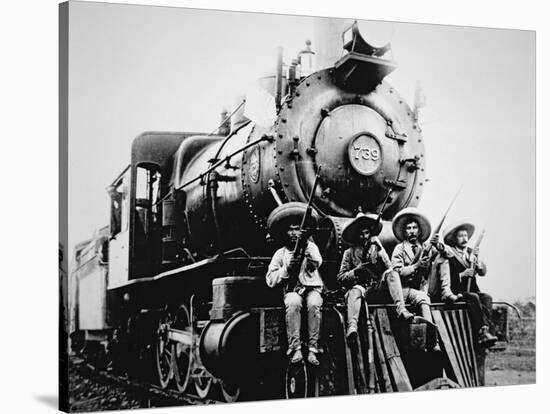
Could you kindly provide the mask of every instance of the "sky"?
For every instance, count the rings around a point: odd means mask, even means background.
[[[284,47],[284,60],[288,63],[303,47],[306,39],[311,39],[315,50],[315,18],[246,13],[222,12],[177,8],[72,2],[70,12],[69,76],[69,246],[90,237],[94,230],[108,223],[108,199],[105,189],[129,162],[131,141],[143,131],[212,131],[217,127],[221,110],[232,105],[255,80],[274,69],[277,45]],[[448,220],[466,218],[487,231],[480,252],[489,269],[487,278],[478,284],[497,299],[510,300],[535,296],[535,34],[527,31],[363,21],[359,24],[366,40],[386,37],[392,43],[392,54],[399,67],[386,78],[412,107],[416,85],[419,81],[427,101],[420,114],[426,149],[428,181],[419,207],[436,223],[460,185],[462,190]]]

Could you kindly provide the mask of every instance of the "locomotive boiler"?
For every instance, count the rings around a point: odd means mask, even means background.
[[[270,98],[275,109],[270,122],[259,122],[245,117],[247,101],[222,122],[217,134],[146,132],[133,141],[130,164],[109,187],[111,210],[107,287],[104,293],[107,306],[79,310],[80,314],[99,312],[103,325],[89,334],[106,342],[110,361],[118,369],[129,372],[139,367],[151,367],[156,382],[166,388],[172,381],[181,393],[192,387],[203,398],[217,381],[227,402],[236,399],[245,388],[261,386],[270,391],[261,398],[312,395],[302,379],[310,374],[288,371],[284,355],[285,335],[281,291],[267,288],[263,277],[276,246],[267,231],[267,218],[274,209],[287,202],[307,202],[319,166],[323,166],[312,204],[321,219],[314,236],[325,260],[320,272],[329,290],[336,289],[335,278],[343,246],[340,231],[359,211],[380,214],[384,225],[380,238],[388,250],[394,242],[389,220],[401,209],[418,204],[425,180],[424,145],[416,113],[384,79],[397,65],[386,57],[391,46],[374,47],[365,42],[355,23],[343,38],[343,55],[332,66],[313,71],[308,65],[309,45],[285,71],[280,57],[275,74],[262,80],[263,94]],[[350,367],[363,364],[361,356],[352,358],[343,336],[344,321],[336,296],[323,311],[324,364],[327,381],[316,388],[315,394],[363,392]],[[418,387],[442,375],[442,362],[423,354],[409,363],[411,382]],[[380,345],[398,347],[388,333],[394,316],[381,307],[375,324],[380,331]],[[418,327],[417,337],[432,338],[435,334],[425,327]],[[415,355],[415,349],[403,338],[402,349]],[[416,369],[428,358],[433,370]],[[469,347],[469,367],[474,371],[474,356]],[[466,384],[466,374],[461,371],[462,385]],[[378,390],[390,389],[382,381]],[[465,318],[463,308],[456,313]]]

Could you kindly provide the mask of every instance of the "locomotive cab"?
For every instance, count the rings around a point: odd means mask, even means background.
[[[107,190],[110,197],[110,230],[109,253],[109,280],[108,287],[113,288],[128,281],[129,257],[130,214],[130,167],[127,167],[119,176]]]

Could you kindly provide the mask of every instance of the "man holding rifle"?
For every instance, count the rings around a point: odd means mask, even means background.
[[[344,253],[337,279],[344,288],[348,289],[345,296],[347,308],[347,338],[349,343],[355,343],[357,335],[358,323],[362,300],[366,299],[369,303],[385,303],[392,302],[396,304],[397,314],[400,319],[411,321],[414,316],[405,307],[402,289],[399,277],[396,273],[391,271],[391,263],[388,255],[377,237],[382,229],[382,224],[376,215],[361,213],[343,229],[342,239],[351,245]]]
[[[428,243],[424,243],[430,238],[431,225],[427,217],[414,207],[404,209],[395,216],[392,225],[394,235],[400,242],[394,249],[391,260],[393,270],[400,276],[405,300],[413,305],[418,306],[424,319],[433,323],[430,307],[430,299],[427,293],[427,282],[430,274],[438,272],[443,261],[437,253],[445,251],[444,247],[439,241],[438,231],[436,231]],[[457,300],[448,287],[443,293],[444,299],[452,301]]]
[[[473,249],[467,246],[469,241],[475,230],[475,226],[469,222],[460,221],[446,229],[444,233],[444,241],[447,246],[446,252],[447,260],[442,264],[440,278],[441,286],[449,285],[452,292],[463,298],[469,305],[473,328],[479,332],[478,341],[479,345],[487,347],[494,345],[497,338],[489,333],[489,329],[492,312],[492,297],[485,293],[481,292],[476,282],[475,275],[485,276],[487,271],[485,264],[479,260],[479,250],[480,238]]]
[[[308,233],[316,226],[317,216],[315,212],[310,210],[309,214],[306,214],[308,207],[305,203],[291,202],[277,207],[268,218],[268,229],[273,238],[284,242],[284,246],[277,250],[271,260],[266,277],[268,287],[283,286],[288,344],[287,354],[291,357],[291,363],[297,363],[303,360],[300,337],[301,327],[301,312],[304,301],[307,309],[308,337],[308,352],[307,361],[313,365],[320,365],[317,357],[321,318],[321,308],[323,301],[321,294],[324,285],[318,270],[323,261],[319,249]],[[301,245],[303,249],[297,249]]]

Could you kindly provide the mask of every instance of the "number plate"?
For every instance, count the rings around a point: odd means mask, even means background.
[[[352,139],[348,147],[348,155],[352,166],[357,172],[363,175],[372,175],[379,169],[382,163],[382,152],[381,147],[378,141],[373,135],[361,134]]]

